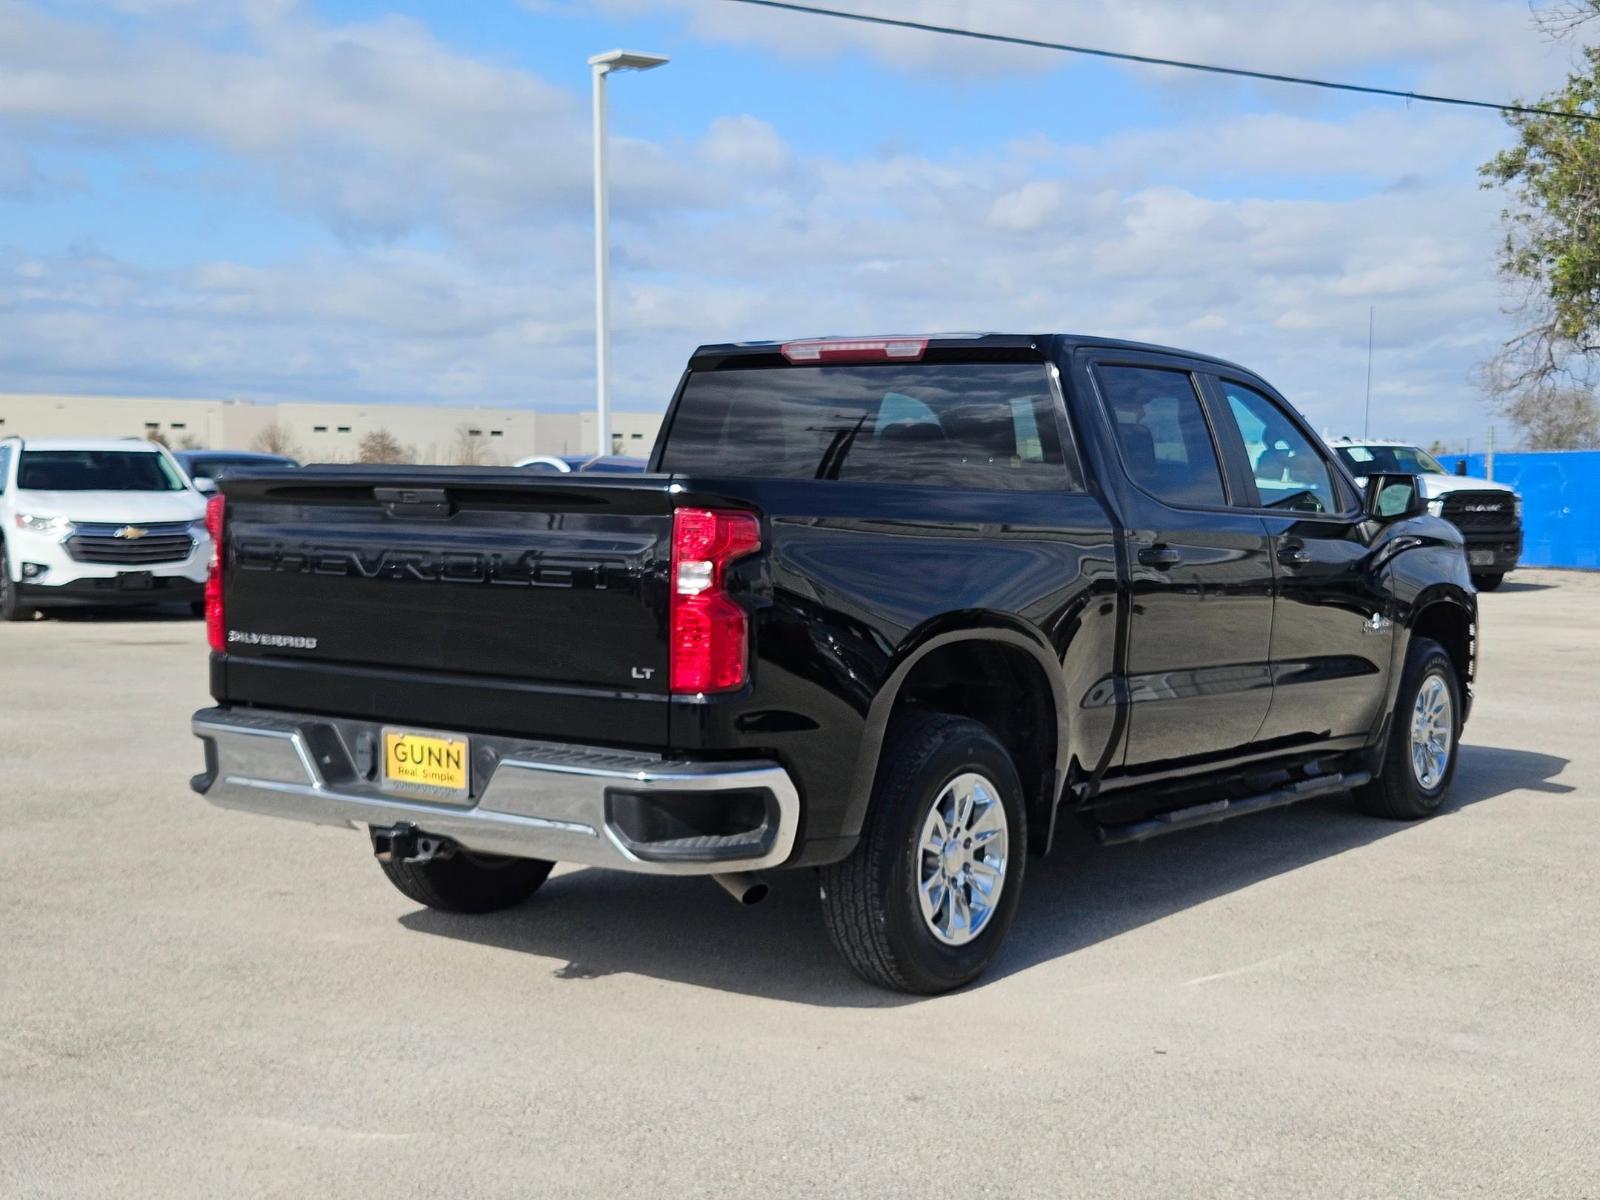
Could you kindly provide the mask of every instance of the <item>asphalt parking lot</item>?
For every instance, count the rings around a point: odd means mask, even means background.
[[[1416,827],[1382,824],[1329,800],[1113,851],[1078,844],[1031,868],[1021,914],[997,971],[977,988],[931,1001],[886,995],[857,982],[830,952],[808,873],[781,877],[765,905],[741,910],[708,881],[651,880],[586,869],[565,869],[525,908],[470,920],[420,911],[384,881],[361,835],[214,811],[186,789],[200,758],[186,721],[206,697],[203,629],[189,619],[79,618],[0,627],[0,838],[0,1196],[1145,1196],[1600,1197],[1600,574],[1521,571],[1483,602],[1479,695],[1448,812]]]

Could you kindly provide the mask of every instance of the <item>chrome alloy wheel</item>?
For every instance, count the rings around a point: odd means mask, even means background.
[[[945,786],[925,819],[920,838],[918,899],[923,921],[936,938],[948,945],[964,945],[981,934],[994,913],[1005,882],[1009,837],[1007,820],[997,787],[987,778],[974,772],[957,776]]]
[[[1410,732],[1411,766],[1416,781],[1422,789],[1431,791],[1441,784],[1449,765],[1453,738],[1453,712],[1450,691],[1444,678],[1436,673],[1427,676],[1421,683],[1413,709]]]

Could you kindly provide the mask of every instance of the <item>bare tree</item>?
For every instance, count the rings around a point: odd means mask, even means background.
[[[286,427],[280,422],[275,421],[259,431],[252,442],[252,449],[259,452],[281,455],[297,459],[302,457],[301,451]]]
[[[358,446],[356,461],[363,463],[404,463],[414,461],[415,452],[402,445],[387,429],[380,428],[363,435]]]
[[[203,448],[200,438],[196,435],[191,433],[186,433],[177,440],[177,448],[183,450],[198,450]]]
[[[464,424],[457,427],[452,445],[450,460],[451,465],[474,466],[487,464],[489,456],[480,433],[476,433]]]
[[[147,427],[144,436],[146,440],[159,445],[170,448],[170,444],[166,435],[157,427]]]
[[[1600,20],[1600,0],[1555,0],[1555,2],[1532,6],[1535,26],[1550,37],[1559,39],[1575,36],[1580,28],[1589,21]]]
[[[1600,403],[1591,389],[1575,385],[1562,385],[1530,390],[1501,400],[1500,408],[1521,433],[1523,442],[1529,450],[1568,450],[1600,448]]]

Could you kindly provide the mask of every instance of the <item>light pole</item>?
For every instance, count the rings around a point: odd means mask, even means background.
[[[1375,317],[1375,306],[1369,306],[1369,333],[1366,378],[1366,390],[1364,408],[1363,439],[1370,437],[1370,408],[1372,373],[1373,335]]]
[[[600,455],[611,454],[610,413],[608,367],[608,214],[606,164],[606,76],[615,70],[647,70],[667,63],[667,57],[617,49],[588,58],[593,78],[593,158],[595,247],[597,448]]]

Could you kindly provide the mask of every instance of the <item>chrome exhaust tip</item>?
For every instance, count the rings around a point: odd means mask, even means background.
[[[725,874],[715,874],[709,877],[731,896],[737,903],[747,906],[757,904],[766,898],[769,890],[768,884],[756,876],[742,873],[729,873]]]

